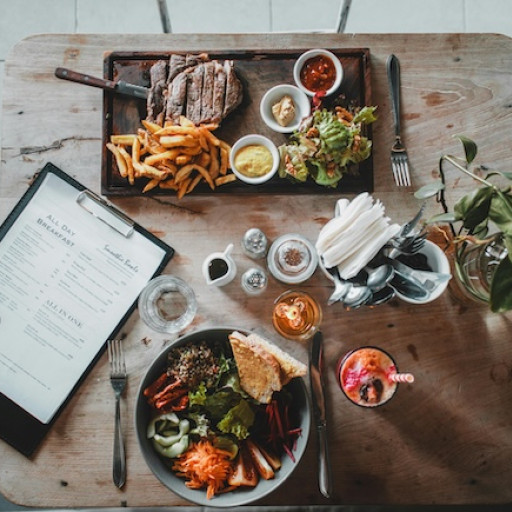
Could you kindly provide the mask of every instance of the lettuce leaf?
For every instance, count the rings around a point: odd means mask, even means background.
[[[365,106],[354,116],[353,123],[357,124],[361,123],[370,124],[376,121],[375,111],[377,107],[373,106]]]
[[[189,391],[188,395],[189,399],[189,407],[193,407],[195,405],[203,406],[205,403],[207,395],[207,389],[206,385],[203,380],[193,391]]]
[[[210,417],[214,420],[219,420],[224,417],[231,408],[238,404],[241,399],[240,395],[236,393],[230,388],[225,388],[227,389],[220,390],[212,394],[207,396],[204,404],[204,408]]]
[[[376,119],[375,113],[376,107],[363,107],[350,122],[347,117],[342,120],[338,118],[337,114],[326,109],[318,109],[306,120],[301,124],[301,128],[291,136],[288,143],[279,147],[281,159],[278,175],[283,178],[287,177],[298,182],[304,182],[310,177],[318,184],[323,186],[336,187],[338,183],[346,173],[350,172],[348,168],[351,164],[358,164],[371,156],[372,142],[362,134],[362,125],[373,123]]]
[[[251,407],[248,402],[244,400],[240,400],[238,404],[230,409],[227,413],[217,425],[217,428],[222,432],[235,435],[239,439],[246,439],[249,435],[249,430],[254,421],[255,415]]]

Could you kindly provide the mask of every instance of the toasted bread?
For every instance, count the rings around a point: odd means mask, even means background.
[[[307,375],[307,366],[290,355],[272,343],[254,333],[253,333],[248,336],[248,340],[260,346],[265,350],[272,354],[279,364],[281,369],[281,381],[282,385],[286,385],[292,379],[296,377],[301,377]]]
[[[280,391],[292,378],[304,376],[307,372],[307,367],[272,343],[255,334],[246,336],[236,330],[229,337],[234,356],[238,369],[241,387],[252,397],[262,403],[270,403],[274,391]]]
[[[229,339],[237,366],[240,379],[240,384],[243,390],[261,403],[270,403],[274,391],[278,391],[282,388],[281,379],[281,368],[276,358],[256,344],[249,342],[246,336],[236,331],[229,335]]]

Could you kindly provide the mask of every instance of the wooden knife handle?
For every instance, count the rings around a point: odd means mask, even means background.
[[[110,80],[106,80],[77,72],[66,68],[58,67],[55,70],[55,76],[59,78],[83,84],[103,89],[112,90],[116,88],[115,82]]]

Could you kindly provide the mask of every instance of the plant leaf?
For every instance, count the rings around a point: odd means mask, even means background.
[[[491,311],[498,313],[504,312],[512,309],[512,261],[507,257],[502,260],[495,271],[491,285],[490,296],[490,305]]]
[[[434,196],[441,190],[443,190],[445,187],[441,180],[436,180],[436,181],[423,186],[414,193],[414,195],[417,199],[424,200]]]
[[[493,170],[493,171],[488,173],[485,177],[486,180],[491,177],[497,175],[504,177],[509,180],[512,180],[512,172],[506,172]]]
[[[474,236],[478,238],[483,240],[487,237],[489,230],[488,225],[488,221],[486,218],[486,220],[474,228],[473,231]]]
[[[491,205],[491,200],[495,192],[494,187],[482,187],[463,197],[454,207],[454,212],[458,220],[462,220],[464,228],[465,228],[471,232],[488,217]]]
[[[500,191],[492,198],[489,213],[489,217],[504,234],[512,238],[512,197]]]
[[[453,213],[449,212],[448,213],[444,213],[435,215],[428,219],[427,222],[429,224],[436,223],[440,223],[444,222],[449,223],[454,222],[458,220]]]
[[[469,165],[473,161],[477,154],[478,149],[476,144],[474,141],[463,135],[454,135],[461,141],[463,145],[466,157],[466,161]]]
[[[512,236],[510,235],[504,234],[504,242],[508,252],[508,257],[512,262]]]

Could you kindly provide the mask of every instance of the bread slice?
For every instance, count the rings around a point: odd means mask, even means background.
[[[248,336],[248,341],[259,346],[269,353],[278,361],[281,371],[281,383],[283,386],[290,382],[293,378],[305,376],[307,373],[307,366],[290,355],[269,341],[254,333],[253,333]]]
[[[274,391],[278,391],[282,388],[281,379],[281,369],[279,364],[275,357],[265,350],[256,344],[249,342],[246,336],[236,331],[229,335],[229,340],[232,348],[235,361],[237,365],[242,389],[255,399],[262,403],[270,403]]]

